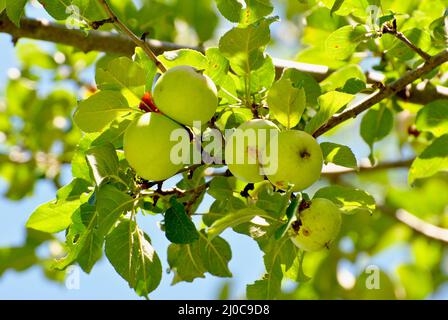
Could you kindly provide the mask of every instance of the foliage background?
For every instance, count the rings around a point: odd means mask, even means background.
[[[448,272],[447,251],[445,246],[414,233],[407,227],[386,215],[377,214],[373,217],[359,215],[353,216],[348,228],[353,228],[352,241],[343,237],[339,244],[340,256],[334,257],[326,253],[318,254],[308,261],[320,261],[327,258],[327,262],[310,286],[316,286],[318,290],[307,289],[295,290],[296,285],[289,281],[284,284],[285,298],[304,298],[369,297],[370,292],[356,287],[352,293],[341,293],[362,271],[368,264],[376,264],[383,270],[386,287],[390,278],[394,285],[379,291],[375,297],[384,298],[400,297],[409,298],[448,298],[447,276]],[[54,45],[22,39],[14,49],[9,36],[1,34],[0,91],[7,101],[17,100],[24,111],[30,110],[31,100],[19,101],[24,97],[18,89],[13,90],[13,97],[8,96],[8,87],[24,79],[32,79],[37,86],[38,96],[44,97],[56,88],[64,88],[73,94],[84,94],[87,88],[78,85],[86,83],[94,84],[93,68],[75,64],[77,59],[94,63],[95,55],[73,55],[65,51],[74,60],[73,73],[68,75],[55,62],[58,58]],[[52,248],[45,246],[36,253],[43,258],[43,266],[34,266],[21,272],[2,269],[2,261],[0,256],[0,298],[136,298],[135,294],[115,272],[104,257],[90,275],[81,274],[81,291],[67,291],[63,284],[53,281],[62,279],[63,274],[51,272],[44,263]],[[21,168],[12,175],[5,162],[2,162],[2,179],[0,186],[5,195],[0,201],[0,247],[7,248],[21,246],[26,236],[23,227],[29,215],[37,205],[54,198],[54,185],[63,185],[70,181],[69,167],[63,166],[59,180],[47,177],[35,183],[34,173]],[[193,284],[183,283],[170,286],[171,276],[164,273],[161,285],[151,298],[191,298],[194,291],[194,298],[244,297],[246,285],[260,278],[264,270],[262,255],[254,241],[228,230],[224,235],[234,249],[230,267],[234,276],[231,280],[217,278],[207,275],[206,279],[196,279]],[[448,223],[447,203],[441,200],[443,194],[448,194],[448,184],[445,176],[428,180],[412,191],[407,184],[407,169],[403,168],[359,176],[349,175],[343,179],[361,187],[382,200],[387,193],[397,207],[402,207],[423,218],[446,227]],[[275,57],[293,59],[302,46],[297,39],[304,35],[300,25],[301,17],[290,14],[301,8],[296,0],[279,0],[274,2],[275,14],[282,18],[280,22],[273,25],[271,31],[274,41],[267,51]],[[414,156],[413,146],[403,143],[398,121],[389,135],[375,146],[375,156],[382,161],[391,161]],[[320,139],[336,142],[343,141],[350,146],[358,160],[366,160],[371,152],[360,136],[352,134],[359,131],[361,116],[330,136]],[[165,270],[167,241],[155,224],[161,218],[148,216],[139,221],[143,229],[151,236],[153,244],[160,256]],[[197,39],[185,21],[189,20],[188,16],[176,25],[179,32],[160,33],[159,37],[168,40],[176,40],[184,44],[197,44]],[[409,1],[409,7],[401,9],[413,11],[419,8],[425,15],[431,12],[430,1]],[[27,7],[27,16],[51,19],[35,1]],[[230,28],[229,23],[217,18],[215,36],[205,44],[216,45],[216,37]],[[18,142],[21,134],[30,137],[36,137],[43,126],[36,121],[29,130],[18,131]],[[364,59],[360,66],[365,72],[378,62],[378,58]],[[68,98],[68,105],[61,111],[64,115],[75,106],[76,96]],[[73,132],[69,144],[74,145],[79,137],[79,132]],[[322,29],[307,29],[316,38]],[[207,198],[201,206],[204,210],[210,205],[211,199]],[[322,187],[323,183],[312,187],[310,194]],[[306,268],[313,274],[315,270],[311,262]],[[440,1],[440,6],[448,6],[444,1]],[[32,43],[36,44],[35,50],[30,49]],[[363,239],[368,239],[369,244],[362,243]],[[46,146],[38,145],[35,151]],[[57,48],[62,51],[69,49],[62,47]]]

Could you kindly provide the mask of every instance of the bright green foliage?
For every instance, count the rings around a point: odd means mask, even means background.
[[[342,145],[329,142],[324,142],[320,144],[323,153],[324,163],[331,163],[349,168],[358,169],[356,158],[351,149],[347,146]]]
[[[447,282],[443,267],[446,254],[442,236],[448,228],[447,209],[448,133],[447,62],[419,72],[414,81],[399,92],[389,84],[402,85],[423,64],[425,55],[411,47],[415,46],[433,57],[447,49],[447,0],[394,1],[388,0],[185,0],[107,1],[119,19],[138,38],[146,38],[166,73],[142,47],[132,48],[132,40],[111,44],[107,41],[128,36],[114,24],[100,20],[109,18],[99,0],[34,1],[0,0],[0,30],[8,32],[29,14],[49,17],[59,30],[67,29],[67,37],[54,37],[70,44],[74,33],[80,42],[73,47],[18,38],[4,51],[15,50],[17,63],[5,71],[4,88],[0,88],[0,175],[5,198],[16,202],[33,194],[45,180],[55,186],[55,199],[37,207],[28,217],[24,242],[0,247],[0,277],[11,270],[19,272],[38,267],[49,280],[62,282],[67,267],[76,264],[89,274],[104,254],[116,271],[140,297],[150,298],[164,277],[171,277],[173,284],[208,277],[237,278],[237,246],[226,241],[230,232],[252,239],[260,250],[265,271],[245,287],[248,299],[424,299],[438,293]],[[279,136],[278,171],[267,173],[262,154],[272,154],[255,143],[244,148],[256,163],[231,164],[226,146],[235,128],[275,129]],[[171,157],[186,149],[200,154],[199,160],[191,155],[174,164]],[[170,141],[174,129],[181,135],[187,148],[177,148],[181,139]],[[159,222],[159,234],[145,230],[147,223]],[[228,295],[229,281],[219,297],[241,298],[243,293]],[[108,36],[90,40],[96,26]],[[379,93],[388,97],[368,105],[364,104]],[[49,36],[37,26],[33,37]],[[395,264],[383,257],[407,257]],[[210,163],[210,158],[225,155],[222,162]],[[167,266],[159,259],[167,249]],[[214,150],[207,149],[215,140],[221,142]],[[170,241],[167,246],[160,245],[160,236]],[[201,121],[201,128],[192,126],[195,119]],[[23,211],[6,213],[23,217]]]
[[[161,279],[162,267],[161,263],[154,249],[151,245],[149,237],[141,230],[138,227],[134,221],[125,220],[120,222],[116,228],[106,237],[105,251],[107,257],[116,270],[124,279],[128,281],[130,287],[135,289],[136,293],[142,296],[146,296],[158,287]]]

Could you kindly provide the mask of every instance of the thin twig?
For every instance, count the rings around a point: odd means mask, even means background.
[[[409,227],[416,232],[432,240],[448,243],[448,229],[442,228],[434,225],[414,215],[403,209],[394,210],[394,209],[384,206],[379,206],[378,209],[382,212],[392,216],[399,221]]]
[[[334,116],[314,132],[312,136],[317,137],[327,132],[333,128],[349,119],[354,118],[361,113],[367,110],[381,101],[394,95],[416,80],[437,67],[448,61],[448,48],[438,54],[432,57],[422,65],[415,69],[408,72],[402,77],[372,94],[355,106],[348,110],[338,115]]]
[[[383,27],[382,32],[384,34],[390,34],[394,36],[401,41],[412,50],[422,57],[425,61],[429,61],[431,57],[431,56],[420,48],[413,44],[403,33],[398,31],[397,29],[395,19],[392,25],[385,24]]]
[[[192,207],[200,197],[205,190],[211,185],[211,180],[207,182],[194,189],[190,190],[190,193],[192,193],[191,199],[186,203],[185,207],[185,211],[190,215],[191,215],[191,211],[190,213]]]
[[[157,67],[162,73],[166,72],[166,68],[160,61],[149,46],[148,43],[137,36],[124,24],[120,21],[111,8],[108,4],[106,0],[98,0],[101,5],[102,5],[109,16],[120,29],[129,36],[129,37],[134,43],[142,48],[151,60],[155,63]]]
[[[411,159],[407,160],[401,160],[381,163],[375,166],[359,166],[358,170],[350,169],[327,169],[322,172],[322,176],[327,177],[332,177],[341,175],[346,174],[355,173],[372,172],[391,169],[408,168],[412,163],[415,159]]]

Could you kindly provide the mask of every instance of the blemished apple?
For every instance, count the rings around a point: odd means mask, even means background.
[[[316,182],[320,177],[323,164],[323,155],[320,146],[314,138],[306,132],[297,130],[288,130],[280,133],[278,137],[278,157],[270,156],[273,160],[277,159],[277,170],[273,173],[266,176],[274,185],[283,190],[301,191],[307,188]]]
[[[177,141],[170,141],[171,133],[175,130],[187,130],[163,115],[152,112],[146,113],[132,122],[126,130],[123,144],[125,157],[129,164],[136,172],[142,178],[155,181],[164,180],[174,175],[183,167],[183,163],[177,164],[173,163],[170,158],[171,150]]]
[[[233,175],[244,182],[252,183],[256,183],[264,180],[264,174],[261,168],[260,162],[261,152],[269,145],[270,137],[270,129],[279,132],[278,127],[272,122],[268,120],[258,119],[254,119],[241,124],[237,129],[227,140],[225,150],[225,157],[228,168]],[[262,134],[265,138],[260,139]],[[260,129],[264,129],[264,131],[260,131]]]
[[[341,226],[341,212],[337,206],[330,200],[322,198],[316,198],[310,202],[309,207],[299,212],[296,220],[292,225],[292,235],[291,239],[294,244],[301,249],[307,251],[317,251],[326,248],[328,249],[337,236]]]
[[[160,111],[172,119],[184,125],[192,126],[194,121],[200,121],[202,125],[209,121],[215,114],[218,104],[217,88],[210,78],[194,68],[189,66],[177,66],[170,69],[161,76],[156,83],[154,89],[154,100],[157,107]]]

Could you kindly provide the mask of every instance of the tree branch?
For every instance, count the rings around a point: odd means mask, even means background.
[[[423,220],[416,216],[403,209],[394,210],[388,207],[384,206],[379,206],[378,209],[383,212],[394,217],[396,219],[410,228],[416,232],[432,240],[443,242],[448,244],[448,229],[442,228],[434,225],[428,222]]]
[[[334,116],[326,123],[316,130],[313,134],[315,138],[325,133],[340,124],[351,118],[354,118],[361,113],[367,110],[379,102],[396,94],[404,89],[416,80],[437,67],[448,61],[448,49],[447,49],[432,57],[422,65],[416,69],[408,72],[401,78],[385,86],[369,96],[354,107],[338,115]]]
[[[381,163],[375,166],[359,166],[358,170],[350,169],[331,169],[323,171],[322,174],[323,177],[332,177],[352,173],[374,172],[384,170],[402,168],[408,168],[413,163],[414,159],[410,159],[408,160],[401,160]]]
[[[403,33],[398,31],[396,26],[396,22],[395,19],[392,26],[387,25],[384,25],[382,30],[383,34],[390,34],[394,36],[401,41],[412,50],[422,57],[425,61],[429,61],[431,57],[431,56],[420,48],[414,45]]]
[[[64,25],[25,18],[22,19],[20,28],[14,25],[3,12],[0,16],[0,32],[9,34],[16,40],[22,38],[26,38],[64,44],[78,48],[84,52],[97,51],[113,53],[128,56],[132,56],[137,45],[127,37],[109,32],[97,31],[91,31],[86,34],[83,30],[67,29]],[[440,86],[433,88],[429,86],[424,89],[413,87],[408,90],[402,90],[396,95],[399,99],[419,104],[425,104],[437,99],[448,99],[448,88]],[[329,76],[332,72],[329,67],[273,58],[276,68],[277,78],[280,76],[285,68],[293,68],[308,74],[315,78],[319,82]],[[145,42],[155,55],[159,55],[166,51],[175,50],[185,48],[202,51],[202,48],[181,45],[155,40],[148,39]],[[373,76],[369,74],[368,81],[373,82],[378,81]]]
[[[141,47],[152,61],[156,64],[157,68],[162,72],[166,72],[166,68],[158,59],[146,41],[136,36],[126,25],[122,23],[119,19],[114,13],[110,6],[108,4],[106,0],[98,0],[101,5],[102,5],[106,12],[114,23],[116,25],[133,41],[136,45]]]
[[[448,243],[448,229],[442,228],[434,225],[419,218],[403,209],[398,209],[395,214],[396,219],[402,222],[415,231],[429,238],[447,243]]]

